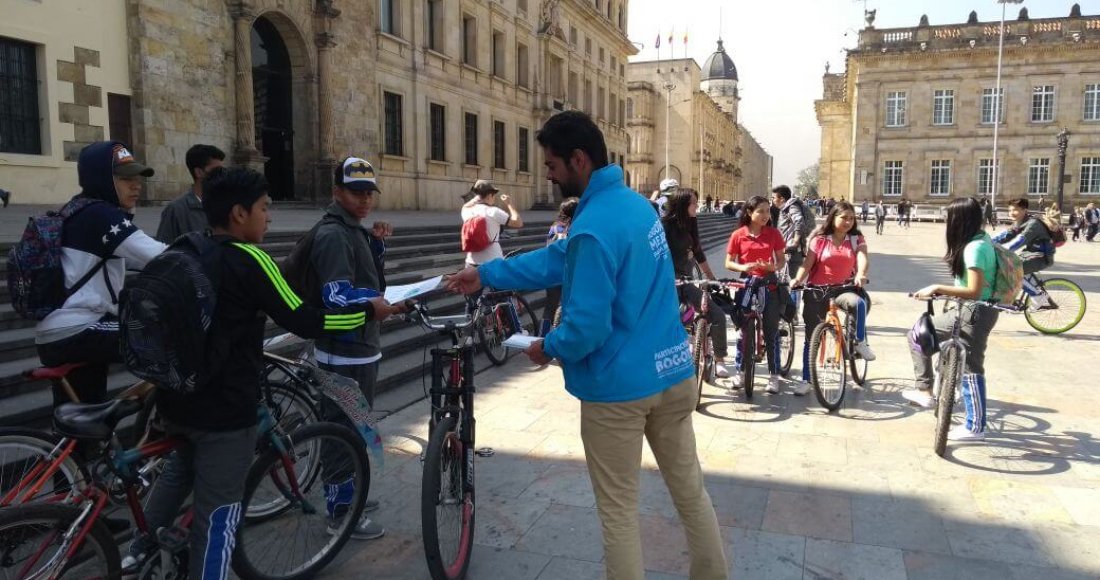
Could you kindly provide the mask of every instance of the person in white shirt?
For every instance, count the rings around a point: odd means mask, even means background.
[[[675,193],[679,190],[679,182],[675,179],[665,179],[660,182],[659,189],[653,193],[650,199],[654,204],[659,214],[662,219],[666,214],[666,206],[669,196]]]
[[[470,192],[474,196],[461,207],[461,218],[464,223],[476,217],[485,217],[489,237],[491,244],[483,250],[476,252],[467,252],[465,261],[467,265],[477,266],[498,258],[503,258],[503,254],[499,239],[500,233],[504,227],[517,228],[523,227],[523,221],[519,213],[508,199],[507,195],[498,195],[499,191],[491,181],[482,179],[476,181]],[[504,204],[507,211],[496,206],[498,199]]]

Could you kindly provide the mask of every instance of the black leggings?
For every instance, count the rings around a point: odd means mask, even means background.
[[[37,345],[38,354],[42,364],[49,367],[81,362],[89,363],[71,372],[67,379],[82,403],[95,403],[107,401],[107,380],[109,364],[122,362],[119,343],[118,318],[108,315],[78,334],[61,340]],[[58,388],[54,388],[53,397],[55,407],[60,404],[70,402],[68,395]]]

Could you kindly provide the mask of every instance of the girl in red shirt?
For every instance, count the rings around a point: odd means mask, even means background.
[[[857,225],[854,205],[842,201],[837,203],[828,214],[824,222],[810,237],[805,261],[792,282],[792,286],[798,286],[808,281],[812,285],[847,285],[828,293],[809,291],[803,292],[803,316],[805,332],[802,378],[802,387],[809,388],[809,342],[814,329],[824,320],[830,297],[834,297],[838,306],[856,317],[858,343],[853,347],[864,359],[871,361],[876,359],[866,340],[866,316],[870,303],[863,289],[867,281],[867,271],[869,262],[866,242]]]
[[[776,289],[777,279],[776,272],[785,266],[785,242],[779,230],[769,225],[771,219],[770,202],[762,196],[753,196],[746,203],[741,214],[739,228],[733,232],[729,240],[725,265],[728,270],[762,278],[766,285],[765,306],[763,314],[763,326],[769,374],[768,393],[775,394],[780,393],[779,380],[778,325],[780,313],[779,297]],[[753,364],[751,360],[742,364]]]

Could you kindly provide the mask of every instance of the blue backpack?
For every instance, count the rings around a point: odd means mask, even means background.
[[[65,288],[65,279],[61,264],[63,227],[65,222],[84,209],[102,200],[78,197],[64,205],[60,210],[29,218],[21,239],[10,249],[8,257],[8,286],[12,305],[15,311],[26,319],[39,320],[61,307],[68,298],[74,294],[102,269],[110,257],[103,258],[70,288]]]

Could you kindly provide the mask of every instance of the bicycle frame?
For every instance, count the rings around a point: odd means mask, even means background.
[[[834,298],[830,298],[827,312],[825,322],[834,327],[838,339],[835,352],[836,360],[841,361],[846,361],[848,351],[846,334],[842,323],[839,316],[839,309]],[[818,353],[820,363],[824,364],[827,357],[826,347],[823,345],[820,353]]]

